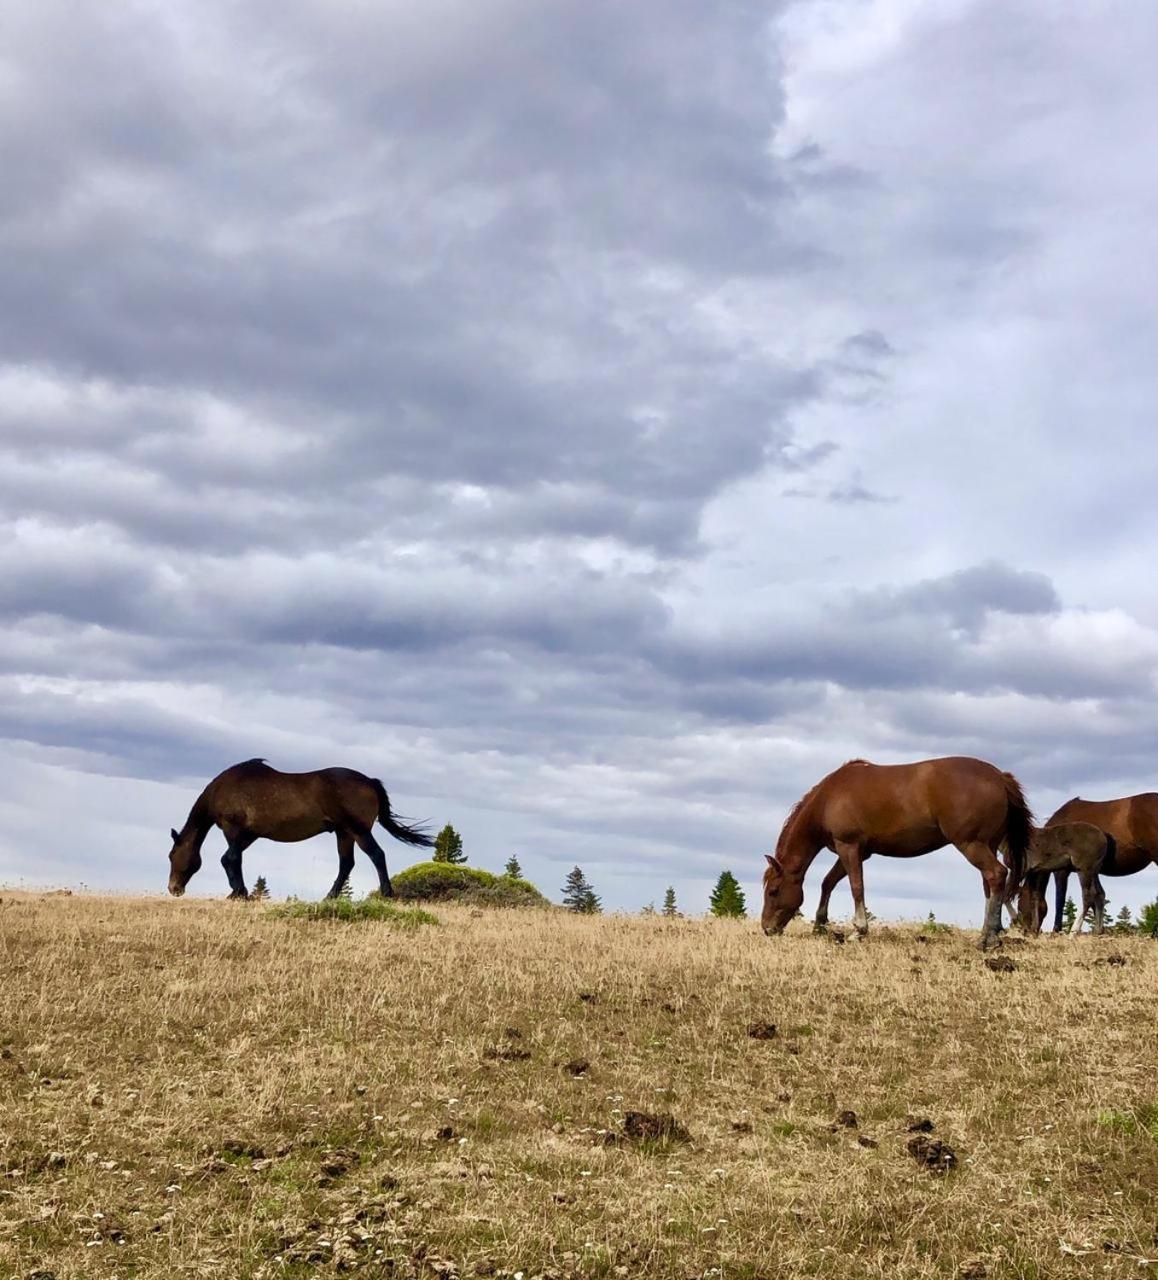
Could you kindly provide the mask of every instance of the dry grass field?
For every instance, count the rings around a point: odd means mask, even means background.
[[[878,927],[868,942],[840,946],[803,930],[769,941],[752,922],[575,917],[559,913],[436,908],[438,924],[340,923],[278,918],[268,905],[4,894],[0,917],[0,1276],[37,1277],[517,1276],[796,1277],[1130,1277],[1158,1273],[1158,944],[1137,939],[1045,939],[1004,949],[1016,969],[993,972],[969,935]],[[629,1112],[670,1113],[689,1137],[628,1137]],[[914,1139],[949,1143],[957,1164],[942,1172],[909,1153]],[[748,1034],[757,1022],[776,1024],[769,1039]],[[936,1126],[927,1137],[909,1130],[922,1117]]]

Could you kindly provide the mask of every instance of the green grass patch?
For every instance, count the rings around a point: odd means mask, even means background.
[[[533,884],[523,879],[504,875],[500,876],[480,869],[439,862],[423,862],[410,867],[395,875],[392,882],[397,897],[404,900],[452,900],[487,906],[508,907],[549,906],[548,901]]]
[[[280,918],[348,922],[369,921],[384,922],[403,929],[416,929],[423,925],[435,925],[439,923],[436,916],[418,907],[401,907],[377,894],[372,894],[363,899],[329,898],[316,902],[292,901],[273,908],[271,913]]]
[[[1111,1109],[1099,1111],[1097,1117],[1098,1127],[1132,1135],[1145,1134],[1158,1142],[1158,1104],[1143,1104],[1131,1110],[1121,1110]]]

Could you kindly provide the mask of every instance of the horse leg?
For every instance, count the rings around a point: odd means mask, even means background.
[[[1094,926],[1094,933],[1101,935],[1104,931],[1104,908],[1106,896],[1099,877],[1095,873],[1093,880]]]
[[[336,898],[340,895],[348,880],[354,865],[354,840],[348,831],[340,830],[336,833],[339,862],[338,875],[327,895],[328,898]]]
[[[835,846],[838,857],[847,875],[855,907],[854,922],[858,936],[862,938],[868,934],[868,921],[864,898],[863,861],[866,856],[858,844],[837,841]]]
[[[980,945],[984,951],[995,942],[1001,929],[1001,915],[1007,880],[1007,871],[997,854],[988,844],[978,841],[957,845],[959,851],[981,872],[986,898],[986,910]]]
[[[814,931],[818,933],[824,933],[828,925],[828,913],[831,894],[838,883],[848,874],[842,862],[838,859],[823,880],[821,888],[821,895],[814,922]]]
[[[221,859],[231,890],[229,897],[233,899],[248,899],[249,895],[242,874],[242,854],[255,840],[256,836],[241,828],[231,826],[223,828],[228,844],[227,850]]]
[[[379,878],[379,891],[382,897],[393,897],[394,893],[387,869],[385,853],[374,837],[369,828],[360,825],[352,828],[353,838],[361,849],[371,859]]]
[[[1052,932],[1060,934],[1063,930],[1063,920],[1065,907],[1067,883],[1069,874],[1069,870],[1056,870],[1054,874],[1055,896],[1055,915]]]
[[[1093,904],[1092,885],[1087,878],[1079,872],[1079,885],[1081,896],[1081,909],[1075,912],[1075,918],[1070,932],[1072,936],[1078,936],[1081,932],[1085,920]]]

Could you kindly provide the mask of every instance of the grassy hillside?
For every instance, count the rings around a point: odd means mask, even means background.
[[[283,919],[267,907],[222,902],[4,896],[0,922],[0,1276],[113,1278],[350,1276],[967,1277],[1135,1277],[1156,1272],[1158,1180],[1158,944],[1139,940],[1046,939],[1003,951],[1017,969],[994,973],[968,935],[878,929],[867,943],[839,945],[801,932],[768,941],[751,922],[573,917],[564,913],[436,906],[437,924]],[[941,1140],[955,1151],[956,1165],[939,1173],[907,1149]]]

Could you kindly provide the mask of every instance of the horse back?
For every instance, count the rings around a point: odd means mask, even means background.
[[[907,852],[929,851],[946,843],[975,839],[991,839],[1004,830],[1008,809],[1008,793],[1005,777],[994,765],[969,757],[948,757],[908,764],[878,765],[859,762],[843,766],[827,778],[823,790],[825,827],[838,838],[858,837],[882,851]]]

